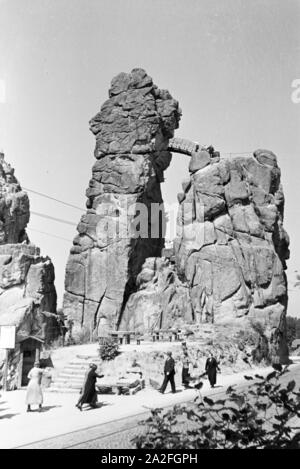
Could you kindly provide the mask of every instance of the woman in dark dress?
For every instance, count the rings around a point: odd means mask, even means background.
[[[208,376],[208,378],[212,389],[215,385],[216,383],[217,369],[220,373],[220,371],[217,360],[216,360],[211,352],[210,351],[207,361],[206,360],[205,370]]]
[[[186,355],[183,360],[182,369],[182,383],[185,388],[191,387],[189,386],[191,377],[189,371],[189,366],[190,364],[189,359]]]
[[[105,375],[98,375],[96,372],[97,366],[94,364],[90,364],[90,368],[86,373],[80,397],[76,405],[77,409],[78,407],[81,412],[82,408],[82,405],[85,403],[89,404],[92,407],[96,408],[97,406],[96,401],[97,403],[97,394],[95,386],[97,378],[101,378]]]

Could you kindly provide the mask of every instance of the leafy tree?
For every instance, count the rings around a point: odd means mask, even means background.
[[[292,380],[286,385],[279,381],[287,371],[274,371],[265,378],[256,374],[254,379],[249,376],[245,376],[245,380],[254,381],[245,391],[236,390],[234,386],[229,387],[223,399],[214,400],[208,397],[197,398],[193,404],[185,405],[178,405],[166,412],[161,409],[152,410],[151,415],[146,421],[140,422],[144,427],[143,434],[136,436],[133,440],[137,448],[156,449],[160,448],[167,449],[300,449],[300,427],[295,427],[293,420],[300,417],[300,390],[296,391],[296,383]]]

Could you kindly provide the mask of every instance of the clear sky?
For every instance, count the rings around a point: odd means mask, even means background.
[[[291,257],[288,275],[293,278],[295,269],[300,269],[300,133],[300,104],[292,101],[292,82],[300,76],[300,0],[4,0],[0,0],[0,144],[23,187],[46,194],[84,209],[86,189],[90,178],[95,140],[88,128],[88,120],[97,113],[107,94],[111,79],[121,71],[128,72],[135,67],[143,67],[159,87],[168,89],[179,102],[183,112],[180,128],[176,135],[214,146],[222,152],[251,152],[258,148],[271,149],[277,154],[286,198],[285,227],[291,237]],[[65,265],[76,227],[32,214],[28,232],[31,240],[53,259],[56,270],[56,284],[60,304],[62,299]],[[80,211],[29,193],[32,211],[63,219],[75,224],[79,221]],[[163,186],[165,202],[174,203],[188,164],[187,156],[174,155]],[[298,314],[296,303],[291,301],[291,314]]]

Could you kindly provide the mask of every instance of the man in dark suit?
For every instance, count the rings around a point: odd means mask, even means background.
[[[164,369],[164,380],[159,392],[163,394],[164,393],[167,386],[168,382],[170,382],[172,391],[172,393],[176,393],[175,383],[174,379],[175,373],[175,362],[172,356],[172,352],[168,351],[167,354],[168,356],[165,362]]]
[[[211,388],[215,388],[214,387],[216,383],[217,370],[220,371],[217,360],[216,359],[213,355],[212,352],[209,352],[209,356],[206,362],[205,369],[206,373],[207,373]]]

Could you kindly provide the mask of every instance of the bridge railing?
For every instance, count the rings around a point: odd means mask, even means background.
[[[194,152],[198,151],[201,146],[196,142],[191,141],[187,139],[179,138],[173,138],[169,140],[169,144],[168,148],[170,152],[171,151],[184,154],[191,156],[192,152]]]

